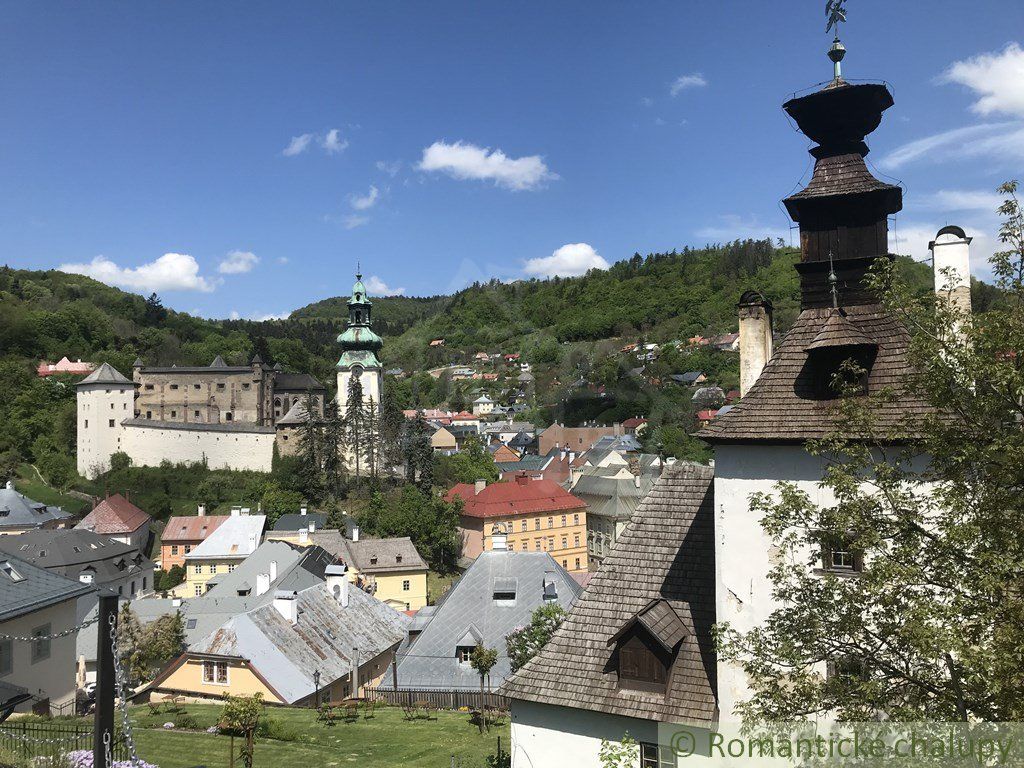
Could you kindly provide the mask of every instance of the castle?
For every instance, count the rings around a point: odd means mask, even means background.
[[[279,365],[269,366],[257,355],[248,366],[230,366],[218,355],[209,366],[146,367],[140,358],[134,362],[131,380],[105,362],[77,385],[77,470],[90,479],[108,470],[112,453],[125,452],[135,465],[156,466],[167,460],[176,463],[204,462],[211,468],[270,471],[275,445],[281,455],[295,454],[299,426],[307,420],[306,407],[310,399],[317,415],[322,415],[327,392],[323,384],[309,374],[284,373]],[[343,352],[337,364],[338,411],[345,412],[351,378],[360,380],[365,403],[379,407],[382,384],[382,367],[377,355],[384,341],[370,329],[371,303],[359,274],[351,293],[347,329],[337,338]]]

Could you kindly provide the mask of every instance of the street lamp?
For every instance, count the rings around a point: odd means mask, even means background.
[[[320,682],[321,674],[318,668],[313,674],[313,679],[315,688],[314,701],[314,708],[320,705],[319,696]]]

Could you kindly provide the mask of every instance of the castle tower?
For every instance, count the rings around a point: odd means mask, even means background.
[[[337,339],[342,348],[342,354],[337,364],[337,401],[340,415],[344,416],[347,410],[350,381],[354,378],[358,379],[362,386],[364,402],[373,402],[375,407],[379,408],[382,389],[382,367],[376,353],[383,347],[383,340],[371,330],[371,303],[362,280],[362,275],[357,273],[348,305],[349,316],[346,329]]]
[[[77,469],[80,475],[91,479],[109,469],[111,455],[122,450],[123,421],[134,417],[135,384],[107,363],[103,364],[77,385]]]

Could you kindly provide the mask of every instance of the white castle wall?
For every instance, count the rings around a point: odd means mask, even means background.
[[[195,463],[205,461],[211,469],[251,470],[265,472],[271,471],[275,434],[273,429],[254,426],[248,429],[231,428],[222,430],[214,429],[209,424],[198,429],[164,423],[154,426],[129,423],[123,426],[122,450],[129,455],[134,465],[157,466],[166,460],[176,463]]]
[[[80,475],[93,478],[109,469],[109,459],[112,454],[123,450],[123,421],[134,417],[134,385],[126,384],[102,384],[80,386],[77,393],[77,469]]]

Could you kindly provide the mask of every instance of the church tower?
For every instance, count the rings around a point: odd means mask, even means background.
[[[348,321],[346,329],[337,339],[342,348],[342,353],[337,365],[337,401],[340,415],[344,416],[347,410],[350,381],[355,378],[361,382],[364,402],[373,402],[375,407],[379,409],[382,390],[382,367],[377,355],[384,342],[371,328],[371,303],[362,280],[362,275],[357,273],[348,304]]]

